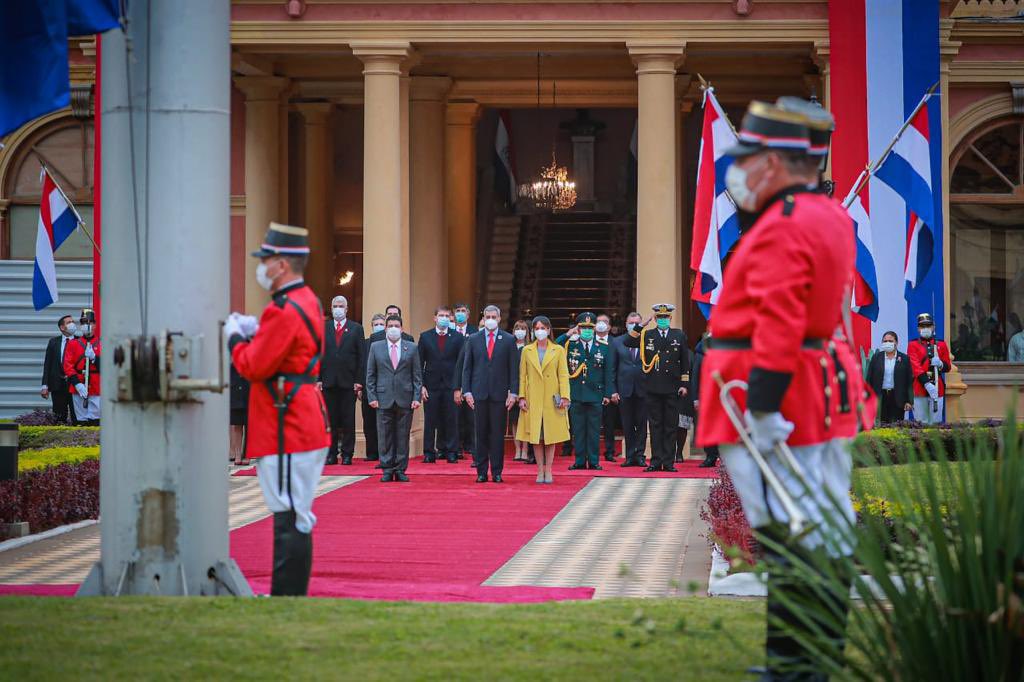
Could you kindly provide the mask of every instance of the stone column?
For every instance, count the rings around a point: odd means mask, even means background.
[[[409,53],[409,43],[387,43],[352,43],[353,54],[361,59],[364,65],[364,114],[363,305],[363,324],[368,327],[373,311],[384,311],[386,304],[395,303],[404,310],[408,307],[407,292],[403,298],[401,269],[403,265],[402,248],[402,174],[400,82],[402,63]]]
[[[282,220],[279,203],[280,171],[280,95],[288,84],[288,80],[280,77],[266,77],[248,76],[235,78],[236,87],[246,96],[245,154],[245,184],[246,206],[245,237],[245,310],[247,314],[258,315],[269,300],[269,293],[256,285],[255,271],[258,261],[247,255],[259,247],[270,222]]]
[[[445,220],[444,188],[445,166],[445,138],[446,124],[445,97],[452,84],[450,78],[428,77],[412,78],[410,109],[410,223],[410,248],[413,255],[411,275],[410,318],[417,331],[430,328],[434,308],[440,303],[448,303],[448,235]]]
[[[445,216],[448,227],[448,292],[453,304],[457,302],[467,302],[473,309],[473,314],[478,314],[476,298],[477,284],[476,241],[476,133],[475,125],[480,113],[480,106],[475,102],[449,102],[446,111],[445,158]]]
[[[637,67],[638,81],[638,186],[637,209],[637,307],[645,316],[656,302],[670,302],[681,307],[682,279],[678,222],[677,144],[675,83],[676,65],[683,55],[683,43],[667,42],[629,42],[627,47]]]
[[[405,64],[399,84],[400,120],[400,149],[401,157],[400,173],[401,185],[400,200],[401,222],[401,241],[399,246],[401,261],[400,278],[400,298],[407,304],[411,302],[411,261],[410,250],[411,246],[410,227],[410,86],[409,66]],[[404,304],[400,304],[403,311],[405,325],[412,325],[411,310]]]
[[[305,279],[320,299],[326,310],[335,291],[333,215],[331,208],[330,191],[333,168],[331,117],[334,105],[326,102],[296,104],[296,108],[303,117],[304,127],[303,141],[305,178],[303,202],[306,227],[309,231],[311,253]]]

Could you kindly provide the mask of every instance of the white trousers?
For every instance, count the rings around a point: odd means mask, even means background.
[[[101,396],[90,396],[84,400],[79,394],[75,393],[72,396],[76,419],[80,422],[88,420],[99,420],[101,412],[100,404]]]
[[[327,447],[316,450],[287,454],[281,460],[281,465],[284,469],[283,476],[284,487],[279,489],[279,458],[276,454],[258,458],[256,467],[259,483],[268,507],[273,513],[289,511],[294,506],[296,514],[296,528],[303,533],[310,533],[316,522],[316,518],[312,511],[312,505],[328,451]],[[289,459],[291,480],[290,497],[288,483],[288,467]]]
[[[940,397],[937,402],[937,407],[933,407],[932,399],[926,396],[922,397],[914,396],[914,416],[917,421],[927,424],[938,424],[943,423],[944,407],[944,397]]]
[[[773,451],[765,455],[768,465],[815,528],[801,539],[800,544],[811,550],[825,543],[827,534],[835,535],[834,531],[844,524],[852,524],[855,517],[850,496],[852,462],[849,439],[835,439],[818,444],[791,448],[801,474],[807,483],[806,488]],[[722,445],[720,454],[740,499],[747,519],[752,528],[764,526],[772,521],[788,523],[789,517],[773,489],[767,485],[758,466],[743,445]],[[846,555],[852,552],[852,547],[834,537],[826,548],[832,556]]]

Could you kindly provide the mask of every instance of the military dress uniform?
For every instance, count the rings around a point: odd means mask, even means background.
[[[616,391],[615,384],[614,357],[608,345],[599,342],[593,336],[586,342],[581,336],[579,340],[565,342],[570,389],[570,403],[569,414],[574,444],[575,460],[570,469],[602,469],[599,462],[602,408]],[[581,330],[594,330],[596,315],[588,311],[577,315],[576,322]]]
[[[329,421],[323,396],[316,386],[324,339],[320,301],[300,277],[273,292],[271,302],[266,306],[252,335],[230,318],[225,325],[232,361],[239,374],[250,383],[246,451],[246,457],[256,460],[258,478],[266,503],[274,515],[272,595],[303,595],[307,592],[312,563],[312,529],[316,522],[312,504],[331,440]],[[306,229],[272,223],[263,244],[253,255],[262,258],[309,253]]]
[[[907,353],[910,359],[912,374],[914,378],[913,386],[914,400],[914,417],[919,421],[929,424],[939,424],[944,420],[945,373],[949,372],[952,366],[950,353],[946,342],[933,337],[927,339],[920,337],[909,342]],[[930,313],[921,313],[917,319],[919,328],[934,328],[934,321]]]
[[[67,343],[63,361],[63,370],[72,399],[72,403],[76,419],[79,425],[99,426],[101,414],[100,376],[100,362],[101,342],[99,337],[94,335],[96,320],[93,309],[86,308],[81,311],[79,330],[88,329],[89,333],[78,335]]]
[[[849,497],[851,460],[848,443],[867,419],[859,363],[843,333],[855,263],[854,233],[849,216],[836,201],[804,185],[793,185],[767,198],[750,230],[741,239],[725,273],[722,294],[711,320],[712,336],[707,339],[702,367],[698,443],[705,448],[718,445],[751,527],[802,556],[816,555],[823,560],[853,551],[842,543],[837,527],[854,519]],[[776,675],[809,662],[805,649],[779,623],[801,630],[805,626],[793,603],[828,600],[830,609],[846,611],[848,594],[823,595],[778,569],[788,558],[765,545],[769,565],[768,588],[767,670],[763,679],[826,680],[820,673]],[[739,144],[727,153],[735,159],[776,148],[809,153],[811,118],[755,101],[744,118]],[[815,528],[795,542],[787,531],[789,519],[774,489],[768,486],[750,454],[742,445],[720,398],[720,384],[733,380],[747,381],[749,391],[731,393],[772,470]],[[764,441],[775,441],[786,438],[801,469],[797,477]],[[820,622],[820,629],[840,642],[843,634]],[[759,439],[759,428],[772,435]]]
[[[676,471],[674,465],[676,437],[681,407],[680,389],[685,388],[689,371],[689,354],[686,334],[679,328],[649,329],[636,324],[622,341],[627,348],[638,348],[643,375],[642,380],[645,391],[652,450],[651,464],[645,471]],[[652,306],[656,318],[669,319],[676,306],[666,302]]]

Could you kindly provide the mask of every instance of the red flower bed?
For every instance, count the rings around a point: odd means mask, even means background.
[[[99,518],[99,460],[90,460],[76,464],[67,463],[23,473],[16,480],[0,482],[0,523],[28,522],[32,533],[40,532],[54,527],[87,519]]]
[[[740,499],[734,488],[730,477],[725,467],[719,467],[720,477],[713,482],[710,488],[706,505],[700,512],[701,518],[709,524],[710,530],[709,540],[720,547],[724,554],[733,550],[738,553],[738,558],[753,566],[760,550],[744,515]]]

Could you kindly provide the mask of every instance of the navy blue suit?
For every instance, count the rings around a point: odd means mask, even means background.
[[[444,336],[444,350],[441,349],[440,336],[435,328],[420,334],[418,345],[423,371],[423,384],[429,395],[424,405],[424,456],[429,462],[439,455],[453,461],[458,455],[458,439],[456,415],[457,408],[453,400],[453,392],[460,384],[460,378],[456,374],[456,366],[466,340],[463,335],[448,331]]]
[[[483,330],[469,337],[463,353],[462,391],[464,395],[471,394],[474,400],[475,446],[474,457],[479,476],[486,476],[490,465],[491,474],[495,476],[502,473],[504,457],[504,437],[507,425],[507,410],[505,403],[510,393],[516,395],[519,389],[519,353],[512,335],[499,329],[494,331],[494,346],[490,358],[487,351],[489,331]]]
[[[625,466],[643,466],[645,461],[644,453],[647,439],[647,412],[642,377],[643,373],[638,358],[633,358],[638,351],[623,345],[624,335],[613,339],[611,343],[616,361],[616,382],[620,399],[619,408],[624,436],[624,444]]]

